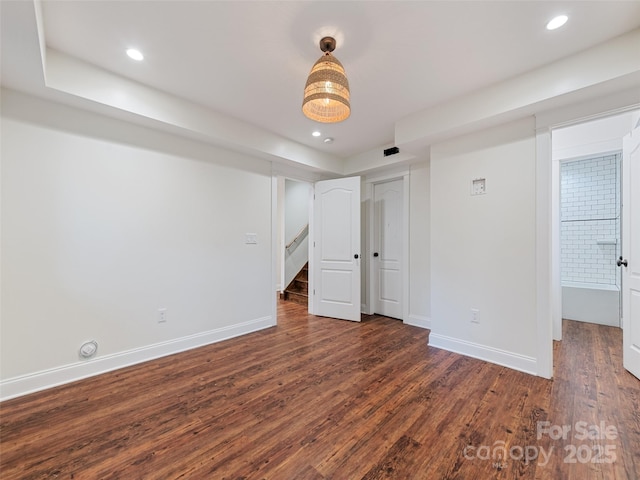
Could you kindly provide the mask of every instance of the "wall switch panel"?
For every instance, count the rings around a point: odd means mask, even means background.
[[[245,244],[256,244],[258,243],[257,238],[257,234],[255,233],[246,233],[245,236]]]
[[[486,193],[486,179],[482,178],[480,178],[472,180],[471,187],[471,195],[481,195]]]

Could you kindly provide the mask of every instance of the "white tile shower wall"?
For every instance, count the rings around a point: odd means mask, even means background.
[[[618,270],[615,264],[619,241],[619,169],[620,155],[608,155],[595,158],[561,163],[561,270],[563,282],[593,283],[615,285],[618,281]]]

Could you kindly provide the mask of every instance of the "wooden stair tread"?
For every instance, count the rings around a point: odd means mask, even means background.
[[[297,303],[306,305],[308,302],[308,261],[297,274],[281,295],[283,299]]]
[[[308,295],[305,293],[286,290],[284,293],[284,300],[290,301],[304,305],[308,305]]]

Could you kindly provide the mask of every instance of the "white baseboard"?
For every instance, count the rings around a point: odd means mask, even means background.
[[[409,314],[404,320],[405,324],[419,327],[427,329],[431,329],[431,321],[430,317],[423,316],[414,314]]]
[[[0,382],[0,401],[6,400],[49,388],[79,380],[154,359],[188,350],[264,329],[275,325],[274,320],[271,316],[267,316],[249,321],[159,343],[122,352],[107,355],[76,363],[8,379]]]
[[[497,364],[533,375],[537,375],[537,362],[535,358],[518,354],[487,346],[455,338],[437,334],[432,332],[429,337],[429,345],[438,348]]]

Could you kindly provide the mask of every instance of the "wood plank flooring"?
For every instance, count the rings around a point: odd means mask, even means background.
[[[640,381],[622,369],[620,329],[565,321],[563,342],[555,343],[555,379],[550,381],[427,346],[428,331],[379,316],[365,317],[361,324],[307,315],[303,306],[281,301],[277,327],[9,401],[0,404],[0,475],[2,479],[392,479],[640,479]],[[570,427],[564,438],[555,434]],[[596,432],[595,425],[609,433]]]

